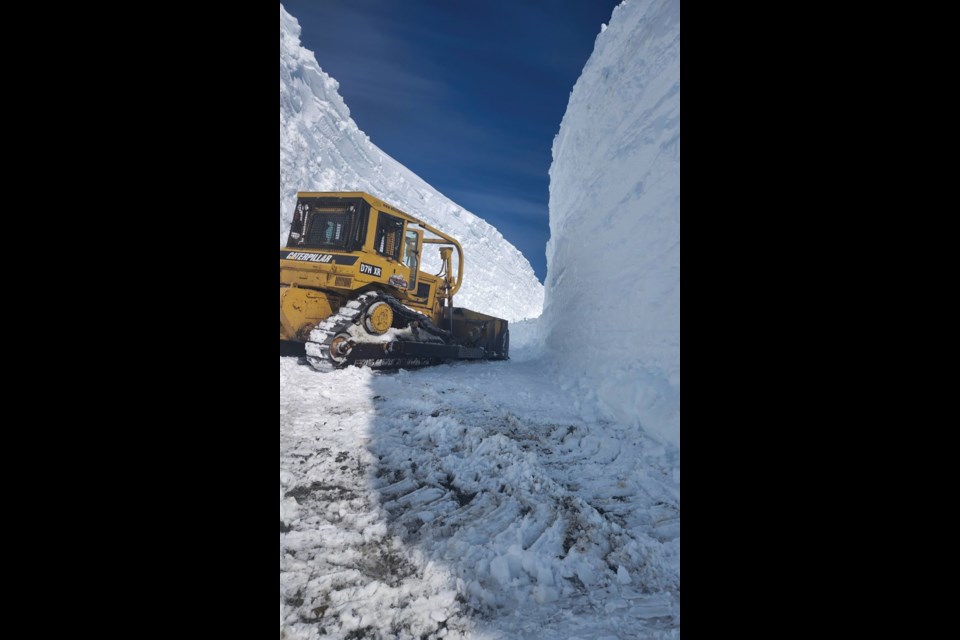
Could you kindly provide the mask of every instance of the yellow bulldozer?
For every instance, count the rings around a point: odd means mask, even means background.
[[[324,193],[299,193],[287,244],[280,252],[280,352],[300,344],[308,362],[317,370],[328,371],[352,365],[382,369],[425,366],[460,359],[506,360],[509,356],[509,330],[508,321],[452,305],[454,296],[463,284],[464,252],[458,241],[426,223],[364,192],[328,192]],[[435,275],[421,270],[425,245],[437,245],[440,256],[440,271]]]

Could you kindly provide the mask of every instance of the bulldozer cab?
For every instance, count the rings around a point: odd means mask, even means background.
[[[424,222],[368,194],[359,192],[299,193],[282,264],[281,283],[349,291],[380,286],[391,289],[408,303],[433,315],[439,314],[438,305],[452,306],[452,298],[461,284],[463,259],[462,249],[456,240]],[[430,244],[439,248],[443,267],[440,274],[433,275],[432,262],[423,258]],[[455,270],[450,257],[455,251],[457,259]],[[430,272],[422,271],[428,262],[431,266]]]

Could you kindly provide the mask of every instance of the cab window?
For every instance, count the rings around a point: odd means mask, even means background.
[[[328,198],[299,198],[294,215],[287,246],[291,246],[329,250],[345,250],[349,248],[350,233],[357,210],[357,200],[340,200]]]
[[[409,290],[414,291],[417,287],[419,261],[418,253],[419,235],[416,231],[408,230],[405,236],[405,243],[404,264],[410,268]]]
[[[416,231],[408,230],[405,237],[405,245],[404,262],[405,266],[409,267],[414,271],[418,269],[418,235]]]
[[[403,228],[403,220],[381,212],[379,215],[377,229],[375,239],[375,248],[378,253],[394,260],[399,260],[402,246]]]

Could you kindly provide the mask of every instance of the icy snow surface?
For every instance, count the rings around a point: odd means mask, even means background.
[[[536,361],[460,364],[387,374],[354,368],[320,375],[291,357],[280,362],[280,466],[285,495],[281,510],[281,592],[288,638],[349,637],[417,638],[446,631],[446,638],[676,638],[679,617],[680,529],[679,451],[626,426],[580,420],[575,402],[541,375]]]
[[[680,430],[680,0],[632,0],[616,8],[608,28],[599,35],[593,53],[573,91],[553,151],[550,193],[551,239],[547,249],[546,305],[540,324],[548,348],[559,355],[566,384],[602,417],[623,424],[636,424],[679,446]]]
[[[465,253],[465,282],[456,300],[457,305],[482,311],[511,321],[538,317],[542,311],[544,291],[527,259],[493,227],[448,199],[409,170],[375,146],[350,117],[350,111],[338,93],[339,84],[321,69],[312,53],[300,46],[300,24],[280,6],[280,246],[286,242],[297,191],[365,191],[436,227],[460,241]],[[425,254],[424,266],[438,272],[439,260],[436,250]]]
[[[280,636],[289,639],[365,638],[574,639],[678,638],[680,634],[680,450],[670,443],[674,411],[679,434],[679,311],[679,169],[679,2],[628,0],[616,10],[575,90],[556,144],[551,186],[550,312],[539,320],[511,324],[511,362],[457,363],[415,371],[385,372],[351,369],[320,375],[294,358],[280,358]],[[511,297],[533,295],[513,290],[494,297],[489,289],[500,267],[519,268],[514,254],[475,222],[373,146],[354,126],[333,82],[299,46],[297,23],[281,10],[281,208],[284,203],[284,175],[313,180],[310,188],[335,188],[322,179],[328,160],[360,182],[350,186],[369,190],[424,218],[427,213],[409,206],[422,196],[452,222],[459,222],[491,263],[473,307],[486,312],[495,298],[517,318],[526,314]],[[376,176],[395,190],[389,194],[374,190]]]

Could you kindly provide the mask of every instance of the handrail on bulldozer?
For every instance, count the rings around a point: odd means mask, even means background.
[[[458,268],[456,281],[446,293],[446,298],[451,299],[458,292],[462,284],[464,271],[464,256],[462,248],[459,242],[450,236],[439,231],[433,227],[421,221],[417,220],[417,224],[427,231],[438,236],[442,239],[430,238],[423,238],[424,244],[447,245],[452,245],[456,248],[458,256]],[[448,269],[448,279],[449,277],[449,265],[446,265]]]

